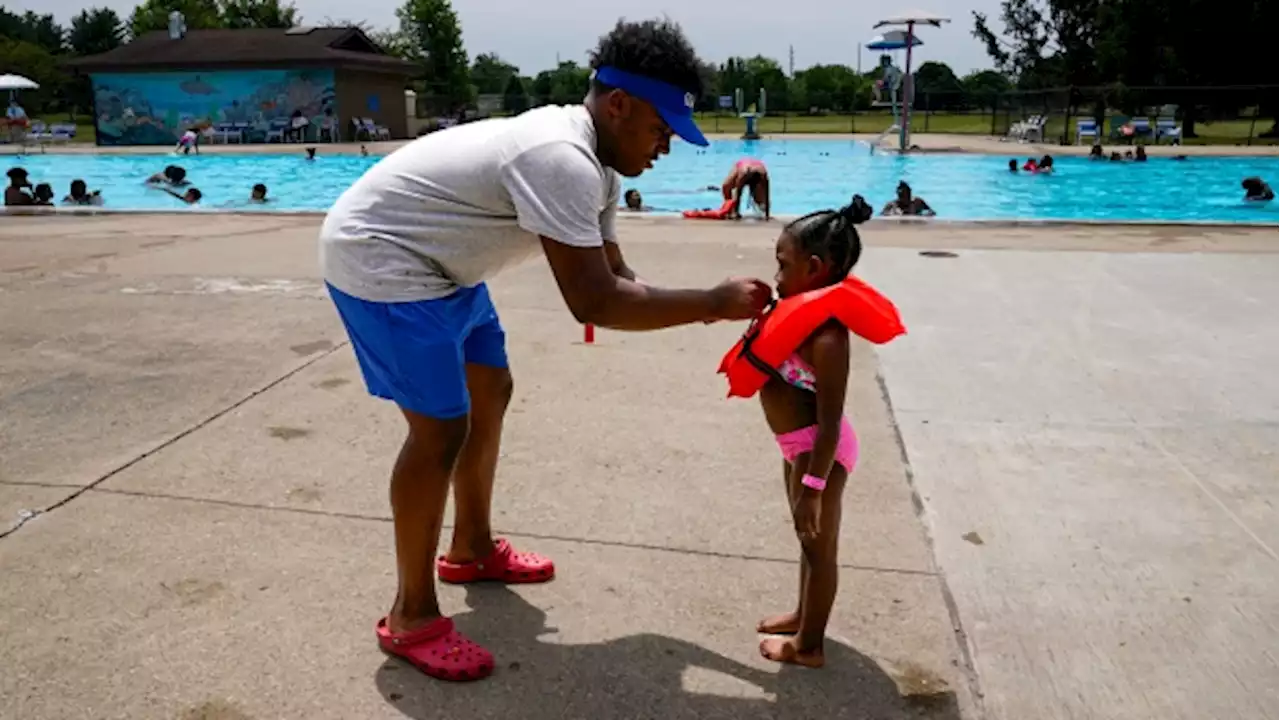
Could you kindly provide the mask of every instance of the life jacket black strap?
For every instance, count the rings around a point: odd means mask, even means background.
[[[777,299],[771,301],[762,314],[749,327],[743,336],[742,356],[755,368],[766,375],[785,383],[785,379],[779,371],[764,361],[752,351],[752,345],[759,336],[764,321],[777,305]]]

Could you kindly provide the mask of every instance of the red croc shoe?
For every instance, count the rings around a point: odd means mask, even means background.
[[[404,633],[392,634],[384,617],[376,626],[376,632],[380,646],[384,652],[404,660],[431,677],[449,681],[471,681],[481,679],[491,674],[494,668],[494,660],[491,653],[457,631],[452,620],[448,618],[440,618],[419,629]]]
[[[486,558],[466,563],[451,563],[443,555],[437,559],[438,576],[442,582],[460,584],[488,580],[509,583],[535,583],[546,582],[554,577],[555,570],[553,560],[539,554],[515,551],[506,539],[497,537],[493,552]]]

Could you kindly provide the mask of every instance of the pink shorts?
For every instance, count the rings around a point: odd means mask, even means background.
[[[802,454],[811,452],[818,436],[818,424],[775,436],[784,459],[792,463],[796,457]],[[848,473],[852,473],[857,461],[859,450],[858,439],[847,417],[842,418],[840,433],[835,454],[835,461],[844,467]]]

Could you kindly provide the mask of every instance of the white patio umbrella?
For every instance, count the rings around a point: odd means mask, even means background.
[[[12,74],[0,75],[0,90],[15,90],[36,89],[40,88],[39,84],[23,76]]]
[[[943,17],[926,11],[910,10],[903,13],[883,19],[876,23],[875,28],[887,25],[900,25],[925,24],[937,27],[946,22],[951,22],[950,18]]]
[[[890,25],[906,25],[906,56],[903,83],[903,120],[900,131],[900,150],[905,151],[908,147],[911,109],[914,101],[911,70],[912,47],[916,44],[914,34],[915,25],[920,24],[940,27],[942,23],[950,22],[950,19],[926,11],[911,10],[885,18],[875,24],[874,28]]]

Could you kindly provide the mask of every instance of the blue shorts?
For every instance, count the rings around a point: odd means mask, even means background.
[[[464,368],[469,363],[500,368],[508,367],[504,332],[485,284],[459,290],[444,298],[412,302],[371,302],[351,296],[326,283],[330,295],[337,308],[352,344],[368,391],[371,395],[393,401],[402,408],[431,418],[448,419],[466,415],[471,407]]]

